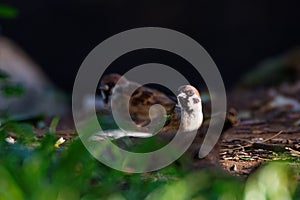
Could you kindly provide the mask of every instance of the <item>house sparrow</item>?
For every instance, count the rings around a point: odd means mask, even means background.
[[[206,166],[218,166],[219,160],[219,153],[218,144],[203,158],[199,153],[199,147],[203,145],[205,132],[208,127],[206,125],[201,127],[203,120],[202,100],[200,95],[196,88],[190,85],[185,85],[178,88],[177,102],[179,102],[169,110],[169,118],[162,128],[157,132],[145,132],[134,130],[123,130],[119,129],[111,130],[105,130],[92,135],[89,139],[90,141],[95,142],[103,140],[115,140],[120,147],[125,149],[128,147],[128,143],[124,145],[122,140],[117,140],[115,139],[126,138],[130,137],[133,141],[139,145],[143,145],[143,142],[138,138],[149,138],[155,136],[157,140],[157,145],[161,148],[161,143],[164,144],[171,141],[177,133],[183,133],[185,137],[180,139],[183,143],[177,145],[181,146],[188,138],[193,137],[195,130],[198,134],[196,137],[191,139],[193,142],[187,150],[186,155],[192,159],[196,159],[191,165],[187,164],[188,167],[194,167],[196,168]],[[111,102],[117,101],[117,99],[112,98]],[[153,151],[151,146],[149,151]],[[130,147],[133,143],[129,143]],[[151,120],[155,121],[155,118]]]
[[[175,133],[179,130],[185,132],[197,131],[201,125],[203,120],[203,116],[201,98],[199,93],[196,88],[190,85],[185,85],[178,88],[179,93],[177,97],[178,103],[171,111],[171,116],[168,123],[158,132],[160,133]],[[156,133],[142,132],[135,131],[127,130],[129,131],[117,130],[108,130],[97,134],[93,135],[91,139],[95,141],[102,140],[110,138],[117,139],[123,137],[138,137],[145,138],[153,136]],[[116,101],[113,98],[112,101]]]
[[[201,98],[199,93],[195,87],[188,85],[184,85],[186,86],[182,86],[177,90],[179,91],[179,95],[177,96],[178,102],[178,104],[181,109],[181,120],[182,130],[185,131],[193,131],[198,129],[201,125],[203,120],[203,116]]]
[[[122,109],[126,107],[129,101],[129,112],[132,119],[136,124],[140,126],[144,126],[148,124],[151,120],[149,116],[149,108],[155,104],[158,104],[163,106],[167,113],[174,109],[176,102],[161,92],[157,90],[146,87],[132,81],[128,81],[125,77],[118,74],[109,74],[104,76],[101,80],[97,91],[99,95],[96,99],[96,111],[97,111],[103,114],[110,113],[112,112],[111,108],[112,102],[112,95],[113,91],[115,100],[113,105],[117,107],[116,109]],[[158,117],[161,113],[154,114],[154,118]],[[127,95],[131,92],[128,91],[134,91],[131,96]],[[117,82],[119,84],[116,86]]]

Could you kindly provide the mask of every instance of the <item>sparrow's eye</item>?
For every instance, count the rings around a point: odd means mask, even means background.
[[[189,90],[185,93],[189,96],[192,96],[193,95],[193,91]]]

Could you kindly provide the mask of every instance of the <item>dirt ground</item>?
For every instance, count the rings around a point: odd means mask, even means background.
[[[246,177],[263,163],[270,160],[283,160],[290,161],[291,165],[299,165],[300,157],[300,82],[292,84],[282,84],[281,86],[255,89],[240,89],[230,92],[228,96],[228,110],[231,114],[231,119],[235,124],[225,130],[217,146],[211,154],[214,159],[206,159],[200,162],[195,158],[194,166],[201,167],[216,161],[223,169],[236,176]],[[57,134],[65,138],[70,138],[74,137],[74,129],[70,125],[73,121],[69,118],[65,119],[63,117],[57,130]],[[199,149],[199,144],[196,139],[193,145],[194,149]]]
[[[228,106],[236,110],[239,121],[236,125],[229,129],[225,132],[221,141],[219,153],[220,157],[220,163],[224,169],[232,174],[240,176],[246,176],[263,163],[270,160],[283,160],[290,161],[291,165],[298,165],[300,156],[300,111],[299,107],[300,93],[300,82],[292,84],[283,84],[277,87],[272,87],[247,90],[237,90],[231,93],[228,98]]]

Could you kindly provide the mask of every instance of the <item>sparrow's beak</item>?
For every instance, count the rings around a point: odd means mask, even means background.
[[[182,97],[178,96],[178,100],[182,106],[186,104],[186,99]]]
[[[185,93],[180,93],[177,97],[177,98],[180,102],[181,103],[186,100],[187,97]]]
[[[181,108],[187,110],[185,109],[189,109],[188,106],[188,101],[187,97],[185,93],[180,93],[177,97],[179,103],[181,107]]]
[[[179,102],[182,107],[185,107],[187,103],[186,97],[185,99],[183,96],[179,96],[178,94],[178,98],[177,96]]]

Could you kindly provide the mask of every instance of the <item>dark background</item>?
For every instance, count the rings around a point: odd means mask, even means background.
[[[2,19],[0,23],[3,34],[13,39],[27,51],[57,85],[70,92],[72,87],[75,76],[80,65],[88,53],[103,40],[115,34],[128,29],[147,26],[156,26],[174,29],[188,35],[198,41],[208,52],[216,63],[228,88],[240,79],[241,75],[249,70],[263,59],[281,54],[290,49],[296,47],[300,44],[300,1],[287,1],[255,0],[248,1],[232,0],[196,0],[192,1],[176,0],[163,1],[159,0],[146,1],[134,0],[130,1],[120,0],[81,0],[77,1],[59,0],[28,0],[24,1],[10,0],[1,2],[14,6],[20,12],[16,19]],[[118,62],[121,71],[131,66],[148,61],[155,56],[145,53],[136,55]],[[175,61],[168,63],[169,57],[160,56],[158,60],[162,62],[179,66],[181,63]]]

